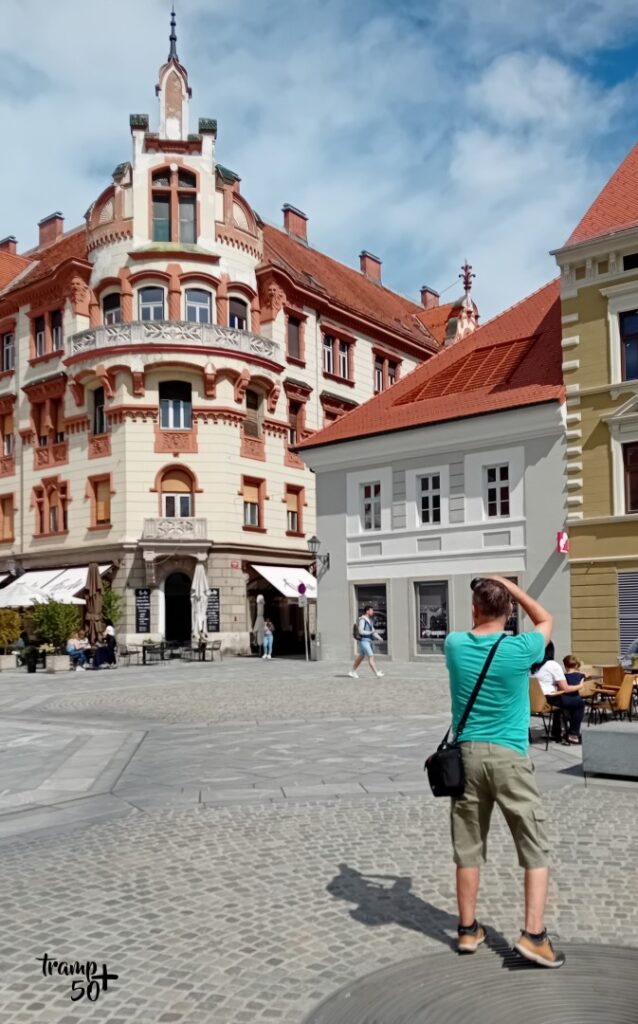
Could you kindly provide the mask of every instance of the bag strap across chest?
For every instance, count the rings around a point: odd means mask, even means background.
[[[455,741],[458,742],[485,679],[497,650],[501,642],[507,634],[503,633],[492,646],[488,654],[482,669],[458,725],[455,735]]]

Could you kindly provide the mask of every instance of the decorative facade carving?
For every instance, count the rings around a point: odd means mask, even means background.
[[[258,438],[246,437],[242,430],[241,439],[240,456],[261,461],[265,461],[265,443],[263,438]]]
[[[145,397],[145,377],[144,372],[132,371],[132,391],[134,396],[139,397]]]
[[[45,446],[36,446],[34,450],[34,470],[63,465],[68,462],[68,440]]]
[[[203,518],[156,517],[145,519],[143,525],[142,540],[192,541],[207,539],[207,520]],[[145,562],[149,556],[155,557],[153,552],[144,552]]]
[[[267,408],[269,413],[274,413],[276,408],[281,391],[281,385],[279,381],[276,381],[273,385],[268,395],[267,402]]]
[[[89,311],[90,289],[84,280],[78,276],[74,276],[71,280],[69,288],[70,292],[70,296],[75,314],[83,315],[88,317]]]
[[[93,459],[110,456],[112,451],[111,444],[111,433],[89,436],[88,455],[89,459]]]
[[[44,381],[26,385],[23,389],[32,403],[44,402],[48,399],[55,399],[64,397],[66,385],[66,374],[62,374]]]
[[[72,379],[69,383],[69,388],[77,407],[82,407],[84,404],[84,386],[82,382],[77,379]]]
[[[0,477],[9,476],[15,474],[16,464],[15,459],[15,455],[11,455],[9,456],[4,456],[0,457]]]
[[[234,387],[234,399],[237,404],[243,402],[247,388],[250,382],[250,371],[246,368],[244,368],[236,379]]]
[[[97,326],[70,336],[68,343],[68,352],[71,357],[98,349],[121,346],[128,348],[138,345],[166,344],[228,350],[248,354],[254,354],[279,362],[280,357],[279,346],[270,339],[233,328],[212,324],[199,324],[177,321],[132,321],[128,323]]]
[[[217,373],[216,369],[212,363],[207,363],[204,369],[204,392],[206,397],[211,398],[216,398],[216,385]]]
[[[197,440],[197,425],[195,424],[191,430],[163,430],[157,423],[155,426],[155,440],[154,451],[157,453],[163,453],[176,454],[197,453],[198,449]]]

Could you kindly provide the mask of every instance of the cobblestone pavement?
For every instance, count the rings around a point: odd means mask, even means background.
[[[2,852],[0,943],[0,1024],[83,1024],[87,1021],[195,1024],[242,1024],[265,1021],[299,1024],[320,1001],[354,978],[403,959],[448,948],[456,924],[446,801],[435,801],[424,791],[422,756],[438,738],[447,720],[445,686],[439,669],[390,666],[385,680],[335,678],[340,669],[329,666],[228,661],[220,665],[161,669],[134,669],[88,676],[0,678],[0,848]],[[554,860],[548,925],[563,940],[638,945],[638,904],[631,891],[638,854],[638,790],[629,786],[584,787],[576,750],[538,746],[533,751],[546,796]],[[520,925],[521,878],[506,831],[496,820],[479,908],[485,922],[511,940]],[[43,977],[39,958],[46,953],[57,959],[97,961],[119,976],[95,1003],[71,1001],[69,977]],[[30,793],[18,807],[14,798]]]

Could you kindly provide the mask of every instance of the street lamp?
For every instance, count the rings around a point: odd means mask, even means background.
[[[320,565],[323,570],[328,570],[330,566],[330,557],[329,552],[323,555],[319,553],[321,542],[315,534],[307,541],[308,549],[315,559],[315,562]]]

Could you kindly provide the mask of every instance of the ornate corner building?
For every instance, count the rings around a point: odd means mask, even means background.
[[[315,480],[291,446],[360,404],[476,325],[474,304],[440,306],[435,291],[424,287],[418,304],[383,287],[379,258],[362,251],[359,271],[344,266],[309,246],[307,216],[286,203],[282,229],[264,223],[241,194],[239,176],[216,161],[217,122],[203,117],[195,134],[188,128],[191,93],[187,71],[178,59],[174,19],[168,59],[158,71],[159,130],[154,131],[147,114],[131,115],[132,159],[116,165],[111,182],[91,205],[81,226],[66,231],[60,212],[40,220],[38,247],[20,255],[13,235],[0,242],[0,570],[15,564],[26,571],[69,567],[92,561],[111,566],[112,586],[125,597],[120,635],[134,641],[142,632],[177,640],[190,636],[190,583],[197,562],[204,564],[217,609],[212,626],[228,650],[247,650],[257,589],[266,595],[266,610],[293,650],[299,629],[296,607],[262,580],[254,565],[309,566],[308,538],[315,530]]]

